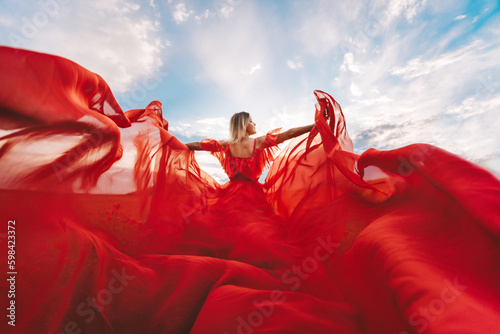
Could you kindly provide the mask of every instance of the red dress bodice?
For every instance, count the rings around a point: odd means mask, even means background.
[[[268,168],[274,158],[274,154],[277,149],[277,137],[281,129],[275,129],[267,133],[265,141],[259,148],[255,148],[255,141],[254,144],[254,148],[251,156],[248,158],[235,157],[231,155],[229,145],[225,146],[221,145],[218,141],[211,139],[205,139],[201,141],[201,145],[204,150],[211,152],[220,162],[225,172],[231,180],[241,179],[241,178],[255,181],[259,179],[264,169]]]

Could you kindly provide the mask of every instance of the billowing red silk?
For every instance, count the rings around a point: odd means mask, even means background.
[[[1,333],[396,333],[497,333],[500,321],[500,181],[487,170],[437,147],[420,143],[388,151],[369,150],[358,156],[354,153],[340,106],[329,94],[316,90],[315,128],[309,133],[284,144],[281,153],[275,157],[277,130],[269,132],[265,143],[247,159],[231,157],[230,151],[209,138],[201,144],[217,158],[232,181],[220,185],[197,165],[193,152],[168,132],[168,123],[163,119],[161,102],[153,101],[144,109],[123,112],[103,78],[63,58],[16,49],[0,47],[0,199],[2,270],[1,291]],[[8,246],[15,250],[13,268],[7,268]],[[272,165],[263,185],[257,181],[264,168]],[[15,305],[13,322],[11,303]]]

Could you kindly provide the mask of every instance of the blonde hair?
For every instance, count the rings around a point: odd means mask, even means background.
[[[250,113],[243,111],[242,112],[236,113],[231,117],[230,122],[230,137],[229,142],[234,143],[238,142],[243,139],[246,135],[246,129],[250,121]]]

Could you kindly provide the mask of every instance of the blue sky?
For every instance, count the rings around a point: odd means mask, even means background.
[[[184,141],[192,141],[207,137],[226,139],[228,119],[235,112],[246,110],[252,114],[260,134],[277,127],[288,128],[313,122],[314,106],[313,90],[320,89],[330,93],[342,105],[356,152],[360,153],[368,148],[391,149],[418,142],[434,144],[478,163],[500,175],[500,24],[498,1],[428,1],[422,0],[328,1],[266,1],[232,0],[187,1],[177,0],[90,0],[86,1],[54,0],[28,1],[0,0],[0,44],[41,51],[66,57],[99,74],[107,81],[124,110],[144,107],[152,100],[161,100],[165,118],[169,120],[172,132]],[[222,171],[213,158],[202,154],[197,157],[204,168],[219,179],[223,179]]]

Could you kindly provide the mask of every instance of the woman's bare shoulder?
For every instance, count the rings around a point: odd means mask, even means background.
[[[256,147],[258,148],[262,146],[266,139],[266,135],[262,135],[264,136],[260,136],[256,138]]]
[[[219,145],[220,145],[225,148],[227,148],[229,143],[228,142],[227,140],[220,140],[218,141]]]

